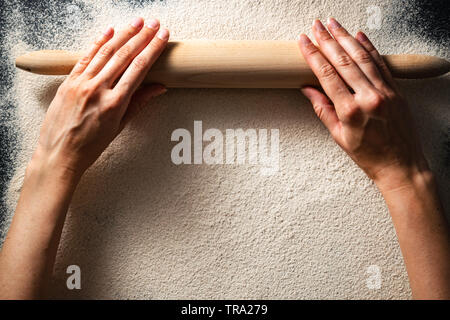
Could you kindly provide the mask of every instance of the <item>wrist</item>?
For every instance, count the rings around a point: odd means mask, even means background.
[[[75,188],[81,178],[81,174],[64,165],[57,159],[37,148],[33,154],[32,158],[28,164],[25,175],[25,180],[32,178],[42,183],[50,183],[54,182],[61,186],[66,186],[69,190]]]
[[[431,186],[434,186],[434,175],[428,167],[422,168],[412,166],[414,167],[389,167],[379,172],[374,180],[375,183],[383,195],[400,192],[403,190],[413,190],[417,191],[430,189]]]
[[[27,166],[23,183],[18,203],[16,209],[15,217],[21,217],[29,213],[35,217],[33,223],[39,226],[41,236],[44,232],[50,238],[56,229],[62,223],[75,190],[80,178],[77,174],[61,165],[46,154],[38,150],[36,150]],[[28,221],[27,217],[23,220],[21,221]]]

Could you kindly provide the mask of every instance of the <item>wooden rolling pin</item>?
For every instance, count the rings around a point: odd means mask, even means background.
[[[317,80],[303,58],[296,41],[177,41],[170,42],[167,48],[151,69],[145,81],[161,83],[168,87],[199,88],[298,88],[306,84],[318,84]],[[423,55],[388,55],[383,57],[396,78],[426,78],[442,75],[450,71],[450,63],[444,59]],[[61,75],[68,74],[83,53],[56,50],[54,51],[45,50],[28,53],[17,58],[16,66],[21,69],[40,74],[53,75]]]

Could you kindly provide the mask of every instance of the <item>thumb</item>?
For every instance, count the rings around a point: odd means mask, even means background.
[[[145,85],[140,88],[135,92],[131,98],[129,105],[122,119],[121,124],[122,129],[125,126],[135,117],[146,107],[147,107],[151,99],[160,95],[164,94],[167,90],[165,86],[160,84],[148,84],[150,85]]]
[[[301,91],[312,104],[315,112],[319,118],[331,133],[333,134],[334,129],[336,128],[339,122],[335,109],[328,97],[317,89],[309,86],[304,86],[306,87],[301,88]]]

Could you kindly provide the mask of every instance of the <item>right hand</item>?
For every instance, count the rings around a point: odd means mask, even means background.
[[[311,102],[317,115],[328,129],[334,139],[366,174],[376,182],[381,182],[385,177],[393,178],[392,174],[404,177],[413,175],[428,168],[413,126],[412,116],[405,100],[401,95],[388,68],[380,55],[368,38],[361,32],[354,38],[334,19],[330,19],[328,25],[331,35],[319,20],[314,21],[313,32],[320,49],[313,44],[306,35],[302,34],[299,43],[301,51],[312,70],[319,80],[325,94],[313,87],[302,87],[302,92]],[[394,188],[402,186],[390,185]]]

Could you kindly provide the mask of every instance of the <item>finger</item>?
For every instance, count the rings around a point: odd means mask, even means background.
[[[348,54],[333,37],[332,37],[319,20],[315,20],[313,26],[313,32],[322,53],[335,68],[344,81],[356,92],[365,90],[371,86],[370,82]]]
[[[324,57],[320,51],[304,33],[300,37],[299,43],[301,51],[305,59],[318,79],[327,96],[331,99],[333,103],[338,102],[348,102],[353,100],[353,97],[343,80],[339,76],[334,68]],[[339,110],[336,110],[339,114]]]
[[[150,68],[159,57],[166,46],[169,38],[169,31],[166,29],[161,29],[158,33],[139,55],[135,57],[130,65],[124,73],[117,84],[114,89],[119,95],[123,96],[132,95],[138,86],[142,83]]]
[[[151,84],[142,87],[138,89],[132,97],[128,108],[122,119],[121,124],[121,130],[147,106],[151,99],[157,96],[164,94],[167,90],[163,85],[159,84]]]
[[[86,69],[83,74],[91,78],[98,74],[98,73],[112,57],[118,49],[120,49],[125,43],[139,32],[143,25],[143,18],[136,18],[128,27],[120,32],[110,41],[101,47],[90,63]]]
[[[386,84],[383,77],[380,72],[374,60],[368,51],[361,45],[359,41],[349,34],[346,29],[341,26],[334,18],[330,18],[327,24],[328,28],[335,39],[342,47],[346,51],[350,57],[369,80],[377,89],[383,88]]]
[[[75,77],[80,75],[87,67],[102,46],[113,37],[114,33],[114,29],[112,27],[108,27],[106,31],[96,40],[86,55],[83,56],[76,64],[72,70],[70,74],[70,77]]]
[[[393,88],[397,87],[390,71],[382,57],[379,53],[375,47],[368,38],[363,32],[359,31],[356,36],[356,40],[367,50],[375,62],[385,81]]]
[[[334,135],[339,125],[339,121],[334,107],[330,100],[324,94],[314,87],[307,86],[302,88],[301,87],[301,91],[311,103],[313,107],[315,112],[319,118],[324,124],[333,136]]]
[[[103,82],[110,86],[112,85],[125,70],[136,56],[147,46],[154,37],[160,26],[159,21],[153,18],[146,26],[142,28],[140,32],[120,48],[107,63],[97,76],[100,82]]]

